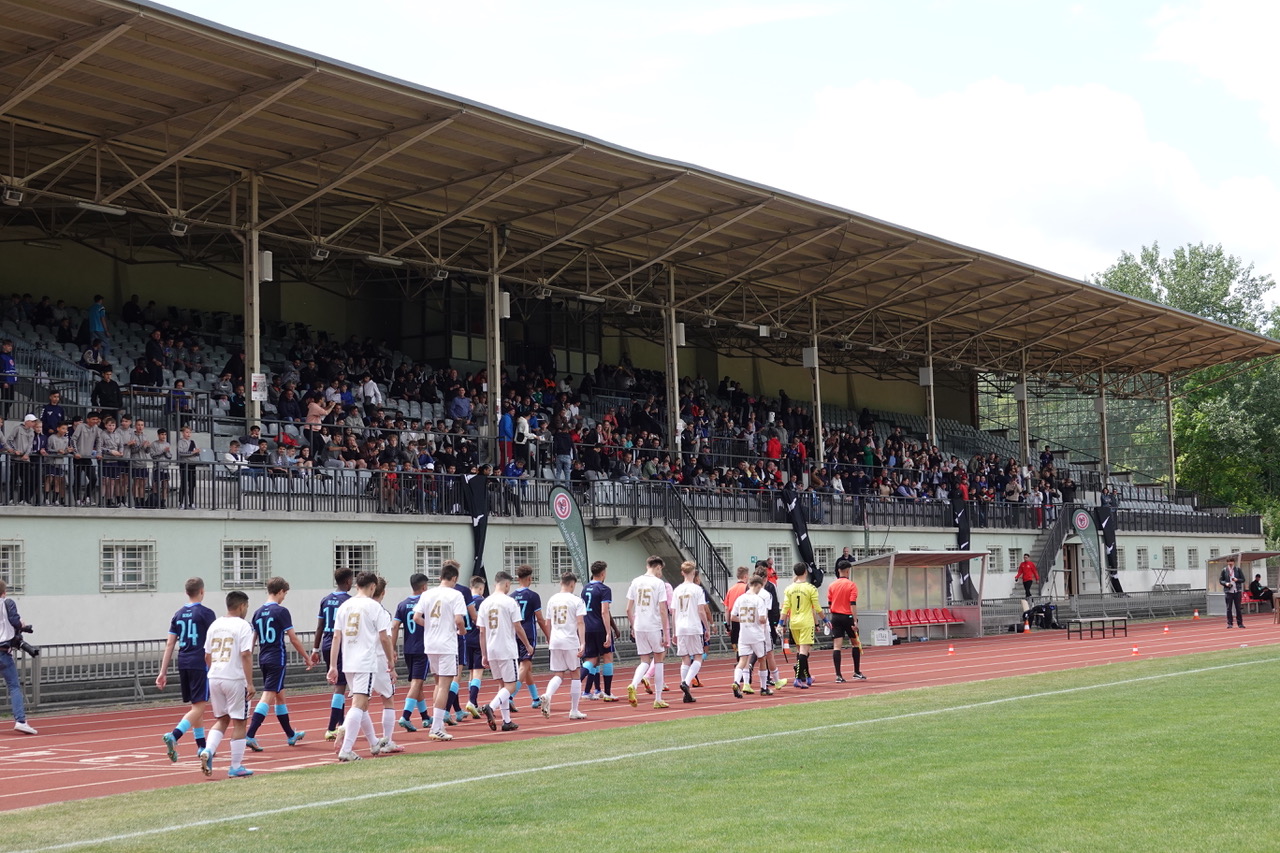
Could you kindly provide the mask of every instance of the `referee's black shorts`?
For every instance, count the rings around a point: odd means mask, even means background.
[[[846,637],[852,641],[857,641],[857,633],[853,616],[849,614],[831,613],[832,639],[844,638]]]

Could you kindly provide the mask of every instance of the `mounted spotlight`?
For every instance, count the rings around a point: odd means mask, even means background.
[[[443,281],[448,279],[450,274],[448,270],[440,269],[436,269],[433,275],[433,279],[436,281]]]
[[[713,317],[708,316],[704,317],[701,324],[703,328],[712,328],[717,326],[717,320]]]
[[[780,328],[775,328],[772,333],[773,338],[777,340],[785,340],[788,336],[788,332],[784,329]]]
[[[897,352],[897,357],[899,361],[905,362],[911,360],[911,354],[904,350]]]
[[[22,202],[24,198],[24,193],[18,189],[10,187],[5,187],[0,199],[5,206],[19,206]]]
[[[310,258],[312,261],[321,262],[326,261],[330,255],[330,250],[317,244],[312,247],[310,254]]]
[[[178,220],[170,220],[168,224],[168,232],[171,236],[180,238],[186,236],[189,230],[189,224]]]
[[[543,287],[536,290],[534,295],[536,299],[543,300],[549,298],[552,294],[552,289]]]
[[[843,341],[840,346],[841,350],[846,352],[854,350],[854,344],[849,341]]]
[[[641,305],[637,303],[632,303],[627,305],[626,309],[626,313],[630,315],[634,315],[639,313],[642,309]]]

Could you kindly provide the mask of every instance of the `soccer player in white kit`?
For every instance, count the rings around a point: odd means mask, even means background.
[[[695,703],[689,684],[700,671],[704,649],[704,638],[710,634],[710,618],[705,591],[700,582],[700,573],[695,563],[687,561],[680,566],[684,582],[673,590],[672,609],[674,616],[677,651],[681,664],[681,687],[684,703]]]
[[[561,575],[559,592],[550,597],[544,609],[549,623],[550,670],[553,675],[541,700],[541,711],[544,717],[550,718],[552,699],[566,676],[570,681],[570,707],[569,720],[587,720],[587,715],[579,710],[582,687],[581,680],[575,676],[585,648],[585,624],[586,604],[574,591],[578,578],[573,572],[567,572]]]
[[[209,731],[205,748],[198,753],[203,774],[211,776],[213,758],[228,726],[232,725],[233,731],[230,743],[231,761],[228,778],[246,777],[254,774],[242,765],[246,744],[246,721],[249,703],[254,695],[252,655],[254,640],[253,629],[245,619],[249,600],[245,592],[233,591],[226,596],[227,615],[217,619],[209,626],[204,647],[209,681],[210,706],[216,721]]]
[[[396,683],[395,659],[388,660],[383,646],[380,642],[377,647],[378,666],[375,672],[374,693],[383,699],[382,723],[382,736],[378,738],[372,751],[376,755],[384,755],[403,752],[404,748],[394,742],[393,737],[397,716],[393,697]],[[384,602],[387,586],[387,580],[379,575],[372,598],[386,611]],[[372,726],[372,719],[367,711],[364,720],[364,730],[367,737]],[[393,654],[396,646],[393,638],[390,644]],[[388,612],[388,620],[392,618]]]
[[[633,580],[627,592],[627,615],[640,660],[628,689],[628,702],[633,707],[638,706],[637,688],[645,677],[651,672],[656,696],[654,709],[668,708],[668,704],[661,699],[663,684],[663,662],[666,648],[670,643],[666,585],[661,576],[665,560],[654,554],[646,560],[647,573]]]
[[[518,654],[517,637],[531,656],[534,648],[521,623],[519,605],[510,594],[513,577],[505,571],[495,575],[495,592],[482,602],[478,615],[483,665],[503,684],[494,699],[481,709],[491,730],[498,730],[493,711],[499,710],[503,719],[502,732],[515,731],[519,726],[510,719],[510,702],[517,680]]]
[[[752,661],[764,661],[768,632],[768,620],[769,602],[761,596],[765,580],[758,575],[751,578],[748,591],[738,596],[730,616],[731,620],[739,624],[738,661],[734,671],[733,693],[738,699],[743,697],[743,684],[750,684]],[[765,686],[761,692],[767,695],[771,691]]]
[[[424,651],[428,658],[429,669],[435,678],[432,722],[428,738],[447,742],[454,737],[444,730],[445,706],[447,702],[451,683],[457,672],[458,637],[465,635],[468,609],[462,593],[456,589],[460,566],[453,559],[442,563],[440,585],[422,594],[413,609],[413,618],[418,625],[424,628]]]
[[[356,578],[357,592],[340,606],[335,614],[332,661],[327,676],[329,683],[336,684],[338,680],[337,662],[341,651],[344,672],[352,698],[352,705],[345,718],[343,739],[338,752],[338,760],[344,762],[360,760],[360,756],[354,752],[355,741],[363,729],[373,754],[377,754],[372,724],[365,729],[370,697],[375,691],[375,680],[381,678],[381,687],[390,693],[388,683],[394,680],[394,653],[390,640],[390,615],[374,597],[379,579],[374,572],[362,572]],[[380,646],[385,658],[380,663],[378,653]]]

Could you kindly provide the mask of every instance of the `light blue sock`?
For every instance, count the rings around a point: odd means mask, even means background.
[[[281,716],[288,716],[288,709],[286,704],[277,704],[274,708],[275,713],[278,717]]]
[[[474,678],[469,681],[469,687],[474,687],[478,688],[482,686],[482,682],[481,679]]]
[[[341,693],[336,693],[332,695],[331,704],[331,708],[337,710],[344,708],[345,704],[345,696]]]
[[[539,697],[537,686],[533,683],[528,683],[530,684],[526,685],[533,700],[537,701]]]
[[[427,700],[417,700],[417,707],[420,713],[424,714],[428,711],[429,707]]]
[[[407,712],[411,712],[415,710],[418,710],[421,704],[418,700],[411,698],[406,698],[403,710]]]
[[[191,725],[189,721],[184,718],[174,727],[181,732],[185,733],[191,730]],[[202,729],[196,731],[203,733]]]
[[[612,662],[601,665],[601,674],[605,676],[613,676],[614,672],[614,666]]]
[[[451,681],[450,692],[457,694],[459,691],[459,685],[457,681]]]
[[[514,700],[519,694],[523,686],[523,682],[517,680],[515,687],[511,694],[511,699]]]
[[[270,709],[267,703],[261,701],[255,706],[254,713],[263,715],[264,717],[270,713]]]

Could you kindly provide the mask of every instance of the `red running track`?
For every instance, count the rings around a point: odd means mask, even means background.
[[[1262,613],[1245,629],[1228,629],[1217,620],[1186,620],[1130,626],[1128,637],[1067,640],[1061,631],[912,644],[864,650],[863,668],[869,681],[836,684],[829,652],[819,652],[810,662],[817,682],[808,691],[789,687],[772,697],[750,696],[736,700],[729,689],[732,665],[728,659],[711,660],[703,667],[696,705],[680,703],[678,664],[666,664],[670,708],[656,711],[642,690],[639,708],[631,708],[624,699],[633,667],[619,665],[613,691],[624,700],[614,703],[582,701],[587,721],[569,722],[567,686],[560,689],[551,720],[530,708],[527,692],[518,699],[517,733],[492,733],[483,720],[470,720],[449,729],[456,739],[448,743],[429,742],[423,730],[411,734],[397,728],[396,740],[409,754],[456,748],[497,740],[521,739],[798,702],[808,702],[1131,661],[1135,645],[1141,657],[1167,657],[1236,647],[1280,644],[1280,628]],[[225,783],[228,747],[221,745],[212,778],[201,775],[190,735],[180,741],[180,761],[171,765],[159,738],[180,720],[184,708],[169,706],[30,718],[40,735],[24,736],[0,727],[0,769],[7,782],[2,810],[171,786]],[[335,762],[333,747],[322,739],[328,716],[329,693],[290,696],[290,718],[295,727],[309,732],[304,742],[290,749],[272,717],[261,728],[258,739],[266,751],[246,754],[246,766],[261,774]],[[493,682],[486,682],[480,694],[484,702],[493,696]],[[374,702],[375,728],[380,729],[380,703]],[[846,678],[852,668],[846,651],[844,661]],[[538,684],[544,686],[548,676],[539,674]]]

